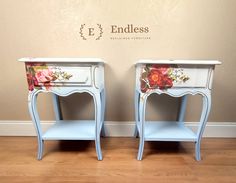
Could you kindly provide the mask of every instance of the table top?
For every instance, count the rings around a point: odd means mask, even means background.
[[[141,64],[178,64],[195,65],[220,65],[221,63],[220,61],[214,60],[158,60],[152,59],[154,60],[150,59],[140,59],[137,63],[136,61],[136,65]]]
[[[102,59],[98,58],[86,58],[88,57],[84,58],[36,58],[24,57],[26,58],[22,58],[18,59],[18,61],[23,62],[56,62],[54,63],[62,62],[83,63],[105,63]]]

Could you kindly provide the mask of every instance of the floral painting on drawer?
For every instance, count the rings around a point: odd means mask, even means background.
[[[49,66],[44,63],[26,63],[26,70],[28,85],[29,91],[33,91],[35,89],[40,89],[44,88],[47,90],[49,90],[51,86],[55,85],[56,80],[57,81],[61,81],[61,82],[69,80],[72,76],[73,75],[69,74],[61,69],[61,68],[54,66]]]
[[[141,85],[141,90],[144,94],[145,93],[151,90],[158,89],[165,90],[169,88],[172,88],[174,83],[183,83],[190,79],[184,72],[184,70],[176,65],[164,64],[147,64],[143,69],[141,73],[140,81]]]

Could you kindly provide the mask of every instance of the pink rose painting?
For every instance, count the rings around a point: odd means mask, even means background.
[[[53,71],[50,69],[42,69],[44,70],[40,70],[36,72],[35,76],[38,81],[39,82],[43,82],[41,83],[48,82],[52,81],[56,79],[57,78],[53,77]]]
[[[72,77],[72,75],[62,71],[61,70],[56,68],[57,67],[49,66],[45,65],[47,64],[41,63],[26,63],[26,69],[28,85],[29,91],[33,91],[35,89],[40,89],[44,86],[48,91],[53,84],[52,82],[56,80],[60,77],[61,80],[61,77],[63,81],[68,80]]]

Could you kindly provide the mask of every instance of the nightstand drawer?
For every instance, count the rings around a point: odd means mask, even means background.
[[[159,89],[163,90],[171,88],[210,88],[211,86],[211,81],[212,67],[208,66],[202,66],[190,65],[192,66],[178,64],[180,65],[172,64],[147,64],[142,66],[141,65],[140,76],[140,88],[142,92],[146,92],[155,89]]]
[[[179,78],[175,80],[173,79],[173,87],[191,87],[206,88],[208,85],[210,73],[210,69],[208,68],[188,68],[180,67],[178,68],[173,68],[173,72],[176,72],[174,78],[179,77]],[[185,78],[187,79],[182,79],[181,77]]]
[[[54,87],[63,86],[92,86],[92,66],[90,65],[82,65],[84,66],[73,64],[62,65],[60,64],[53,64],[47,63],[49,64],[41,63],[26,63],[27,78],[29,86],[29,89],[32,90],[35,88],[40,88],[47,87],[45,88],[56,86]]]

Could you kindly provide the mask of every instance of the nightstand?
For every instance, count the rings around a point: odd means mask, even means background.
[[[135,116],[136,124],[135,135],[139,134],[140,138],[139,149],[137,159],[142,160],[145,141],[189,141],[195,143],[195,152],[196,160],[200,161],[201,158],[200,153],[200,144],[203,132],[206,125],[211,106],[211,96],[213,73],[216,65],[221,64],[219,61],[207,60],[153,60],[141,59],[136,64],[136,76],[135,99]],[[145,119],[147,98],[153,93],[160,94],[166,94],[173,97],[181,97],[181,106],[179,116],[177,121],[146,121]],[[203,102],[201,115],[197,132],[195,133],[184,124],[184,119],[187,99],[187,95],[195,95],[197,94],[201,95]]]
[[[30,114],[36,130],[38,141],[38,159],[41,160],[43,155],[44,140],[95,140],[96,149],[98,160],[102,160],[102,153],[100,145],[100,135],[104,127],[105,96],[104,79],[104,64],[103,60],[95,58],[21,58],[20,61],[25,63],[29,94],[28,95],[28,106]],[[76,93],[83,93],[85,92],[90,94],[93,98],[95,109],[95,119],[90,121],[80,120],[67,121],[62,119],[58,98],[58,96],[64,97]],[[56,122],[47,131],[43,133],[42,130],[36,104],[38,93],[47,93],[53,93],[53,100]]]

